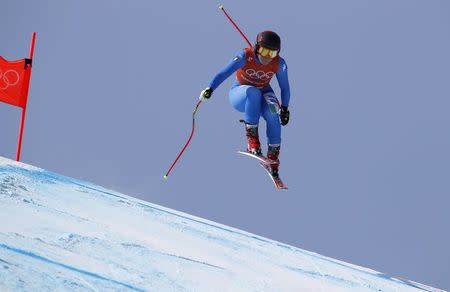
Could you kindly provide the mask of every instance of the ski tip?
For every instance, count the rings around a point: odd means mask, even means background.
[[[220,10],[224,10],[222,9],[224,8],[222,4],[220,4],[219,7]]]
[[[169,178],[167,177],[169,176],[165,175],[162,177],[166,180]]]

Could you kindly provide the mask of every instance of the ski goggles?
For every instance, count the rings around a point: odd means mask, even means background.
[[[277,56],[278,52],[278,50],[273,50],[265,48],[266,47],[259,46],[258,48],[258,52],[261,56],[266,57],[275,58]]]

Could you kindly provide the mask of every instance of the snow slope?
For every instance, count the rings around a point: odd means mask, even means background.
[[[226,226],[139,200],[89,183],[70,178],[0,157],[0,291],[52,291],[56,290],[85,291],[309,291],[442,291],[410,281],[396,279],[372,270],[339,261]]]

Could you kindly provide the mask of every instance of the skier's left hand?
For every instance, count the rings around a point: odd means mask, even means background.
[[[289,120],[290,114],[288,107],[282,106],[281,105],[280,116],[281,125],[283,125],[284,126],[288,124]]]

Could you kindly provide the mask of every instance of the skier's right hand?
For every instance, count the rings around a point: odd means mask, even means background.
[[[205,88],[200,94],[199,99],[203,101],[208,100],[211,96],[213,92],[213,89],[209,87]]]

